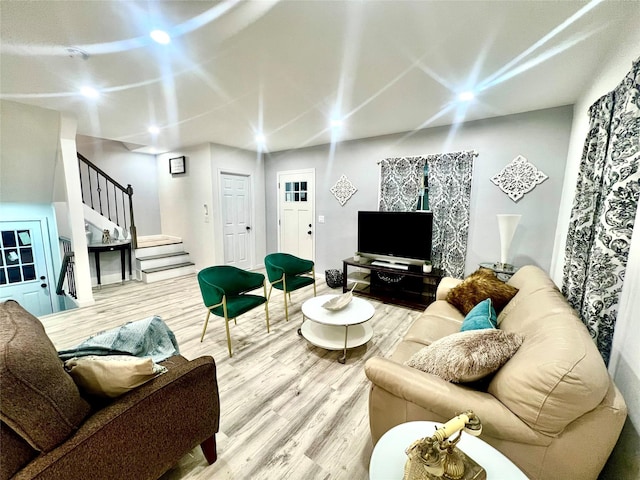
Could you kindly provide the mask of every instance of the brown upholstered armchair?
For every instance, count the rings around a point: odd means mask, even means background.
[[[13,301],[0,304],[0,443],[2,447],[0,461],[0,479],[60,479],[64,478],[119,479],[157,479],[191,449],[200,444],[208,463],[216,461],[215,435],[219,426],[219,401],[214,358],[206,356],[190,361],[180,356],[171,357],[162,363],[169,371],[109,402],[91,403],[82,397],[71,377],[66,373],[54,347],[39,320]]]

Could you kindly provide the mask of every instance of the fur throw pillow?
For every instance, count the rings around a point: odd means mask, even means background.
[[[491,269],[481,268],[470,275],[458,285],[450,290],[445,300],[454,306],[465,316],[479,303],[489,297],[496,312],[498,314],[516,294],[519,290],[498,279]]]
[[[447,381],[456,383],[476,381],[496,371],[506,363],[515,353],[523,342],[523,338],[517,334],[497,329],[486,329],[465,331],[446,336],[421,349],[404,364],[425,372],[436,375]]]

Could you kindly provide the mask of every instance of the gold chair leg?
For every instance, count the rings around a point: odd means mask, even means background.
[[[209,309],[208,311],[204,325],[203,332],[202,330],[201,340],[199,341],[203,342],[203,340],[208,324],[209,319],[211,312]]]
[[[223,308],[225,323],[226,331],[229,356],[232,357],[232,350],[230,336],[229,326],[229,322],[226,305],[226,299],[223,299]]]
[[[284,297],[285,315],[286,321],[288,321],[288,311],[287,298],[287,294],[288,293],[284,292]]]
[[[269,319],[268,302],[268,298],[265,302],[266,323],[267,327],[267,331],[269,334],[270,328]],[[265,297],[267,297],[266,287],[266,283],[263,283],[263,285]]]
[[[229,326],[229,321],[225,316],[225,323],[227,339],[228,349],[229,353],[229,357],[232,357],[232,350],[230,337]]]
[[[283,276],[283,290],[284,296],[285,316],[287,323],[288,321],[288,310],[287,299],[286,280],[284,274]]]
[[[316,297],[316,280],[315,273],[315,269],[313,266],[312,271],[313,281],[314,297]]]

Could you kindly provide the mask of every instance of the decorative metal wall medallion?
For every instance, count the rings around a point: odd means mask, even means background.
[[[497,174],[490,180],[496,185],[515,202],[522,198],[525,194],[529,192],[548,178],[546,174],[539,170],[523,156],[519,155],[508,164]]]
[[[333,187],[330,188],[331,193],[333,194],[342,207],[353,195],[358,190],[348,179],[345,175],[342,175]]]

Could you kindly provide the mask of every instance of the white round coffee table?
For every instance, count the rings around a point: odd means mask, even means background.
[[[373,329],[367,322],[373,317],[375,310],[372,304],[363,299],[356,297],[345,307],[336,311],[325,309],[322,305],[337,295],[323,295],[306,300],[302,305],[303,321],[302,326],[298,329],[298,333],[315,346],[329,350],[343,350],[343,356],[337,360],[341,363],[345,363],[347,349],[357,347],[365,344],[372,338]]]
[[[369,469],[369,480],[386,480],[402,478],[407,457],[405,453],[406,448],[417,439],[432,435],[436,428],[443,424],[429,421],[414,421],[397,425],[385,433],[376,444],[371,457]],[[527,480],[527,476],[505,456],[500,452],[479,438],[463,433],[457,446],[467,455],[484,468],[488,480],[496,479]]]

